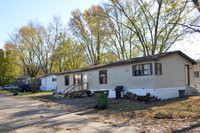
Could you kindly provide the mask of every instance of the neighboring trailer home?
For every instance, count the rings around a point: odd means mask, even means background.
[[[40,90],[45,91],[57,90],[56,89],[57,85],[57,81],[56,83],[57,79],[55,74],[48,74],[50,75],[45,75],[40,77]]]
[[[200,66],[199,65],[195,65],[197,66],[194,66],[194,83],[195,87],[200,88]]]
[[[180,51],[175,51],[171,52],[168,52],[152,56],[148,56],[130,59],[111,63],[102,65],[91,66],[89,67],[71,70],[65,72],[57,73],[57,87],[58,91],[62,91],[67,88],[69,88],[74,85],[78,83],[83,85],[83,88],[86,88],[92,91],[96,90],[105,89],[109,89],[109,97],[113,98],[116,97],[115,94],[114,88],[119,85],[123,85],[125,92],[131,92],[138,95],[145,95],[149,93],[158,97],[162,99],[166,99],[175,97],[179,97],[178,90],[184,90],[188,93],[190,92],[190,88],[194,85],[194,67],[193,67],[196,63],[195,61]]]
[[[28,84],[30,77],[31,76],[27,76],[26,75],[22,76],[18,76],[17,78],[17,81],[16,81],[18,85],[18,86],[22,84]]]

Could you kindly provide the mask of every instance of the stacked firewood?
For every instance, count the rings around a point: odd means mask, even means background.
[[[155,96],[151,96],[150,93],[148,93],[144,96],[139,96],[130,92],[128,92],[124,95],[124,99],[130,99],[141,102],[145,102],[146,104],[154,102],[161,100],[160,98],[159,100],[159,98]]]

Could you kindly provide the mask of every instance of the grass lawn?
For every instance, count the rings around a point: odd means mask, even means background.
[[[43,95],[35,96],[31,96],[32,99],[37,99],[43,101],[50,101],[54,102],[58,100],[57,98],[53,97],[52,93],[50,94]]]
[[[45,95],[50,95],[55,91],[45,91],[41,92],[37,92],[35,93],[29,92],[18,92],[18,96],[29,95],[38,95],[42,94],[40,95],[47,94]],[[5,91],[0,91],[0,93],[14,93],[12,91],[4,90]]]
[[[5,90],[1,91],[0,92],[1,93],[11,93],[11,91]]]
[[[105,110],[97,110],[96,113],[100,115],[108,117],[117,116],[116,118],[129,118],[131,119],[139,117],[141,118],[143,117],[155,119],[199,119],[200,117],[200,96],[187,96],[189,97],[181,98],[173,98],[171,99],[154,102],[155,103],[145,104],[144,102],[140,102],[126,99],[109,99],[109,108]],[[60,100],[59,100],[55,98],[51,95],[45,95],[41,96],[34,96],[31,98],[36,99],[41,99],[45,101],[50,101],[59,103]],[[74,106],[79,103],[83,102],[83,108],[85,105],[85,103],[89,103],[89,101],[84,101],[85,98],[78,98],[73,99],[66,99],[65,103],[70,100],[73,101],[74,99]],[[62,101],[65,101],[65,99],[62,99]],[[77,104],[77,100],[79,101]]]
[[[152,107],[143,111],[135,111],[140,115],[144,115],[152,118],[165,119],[199,119],[200,117],[200,96],[190,96],[186,98],[181,100],[181,98],[177,98],[175,99],[180,99],[180,101],[176,101],[169,103],[168,103],[164,105]],[[171,100],[173,100],[172,98]],[[166,99],[165,101],[167,101]]]
[[[182,98],[176,98],[165,100],[155,102],[150,104],[146,104],[142,102],[132,101],[126,101],[119,104],[113,105],[111,105],[111,109],[107,112],[102,111],[101,114],[106,113],[109,115],[115,115],[117,114],[123,116],[130,116],[131,118],[136,117],[142,117],[156,119],[192,119],[196,120],[200,118],[200,96],[188,96],[190,97]]]
[[[44,95],[42,94],[46,95],[50,95],[55,91],[44,91],[42,92],[38,92],[34,93],[30,92],[19,92],[18,94],[19,96],[28,95],[41,95],[39,94]]]

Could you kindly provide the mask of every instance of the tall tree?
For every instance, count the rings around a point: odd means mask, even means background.
[[[64,26],[62,25],[61,20],[59,17],[53,17],[53,22],[49,23],[49,24],[46,28],[42,25],[39,23],[31,21],[27,26],[24,26],[20,28],[14,33],[10,36],[10,40],[6,43],[9,45],[13,47],[18,54],[20,60],[23,65],[24,70],[26,74],[32,76],[30,77],[34,77],[41,71],[45,74],[49,74],[53,72],[54,64],[56,57],[55,53],[59,43],[60,39],[58,39],[62,37],[62,32],[65,32]]]
[[[13,46],[13,47],[18,54],[20,60],[23,65],[23,68],[26,75],[30,75],[31,77],[35,77],[38,73],[40,69],[40,63],[38,59],[37,60],[37,55],[38,51],[35,47],[36,44],[38,40],[36,32],[36,30],[32,24],[31,23],[27,26],[24,26],[17,30],[15,34],[14,32],[10,37],[10,39],[11,40],[7,41],[7,45]]]
[[[14,79],[15,75],[14,73],[14,69],[12,65],[12,58],[10,58],[10,52],[8,51],[3,51],[1,48],[0,51],[0,84],[3,88],[4,89],[5,84],[11,83]]]
[[[109,47],[110,45],[109,50],[111,51],[117,56],[118,60],[123,60],[127,59],[132,58],[138,55],[138,49],[139,49],[136,44],[135,46],[134,40],[134,36],[132,31],[125,26],[123,25],[128,22],[127,21],[123,13],[120,11],[114,6],[112,6],[105,4],[105,8],[109,11],[108,13],[109,19],[107,19],[109,25],[108,29],[109,33]]]
[[[16,76],[17,75],[18,76],[23,74],[24,75],[25,75],[25,71],[23,70],[23,66],[20,59],[19,60],[19,56],[18,53],[15,48],[12,44],[6,43],[4,46],[5,51],[9,51],[9,56],[12,61],[12,65],[14,69],[13,70]]]
[[[61,18],[59,17],[54,16],[53,18],[53,22],[49,23],[48,27],[46,28],[45,28],[42,26],[37,26],[37,32],[38,42],[35,46],[38,51],[37,57],[40,63],[41,68],[45,74],[49,74],[53,72],[54,64],[54,63],[56,60],[56,50],[60,42],[60,38],[62,38],[63,32],[65,35],[65,29],[61,21]]]
[[[93,6],[89,9],[82,13],[78,9],[72,12],[72,18],[70,19],[69,26],[73,34],[80,42],[81,43],[85,45],[86,49],[87,60],[89,64],[94,65],[101,64],[102,62],[102,54],[106,52],[107,42],[109,38],[108,39],[107,32],[107,28],[106,28],[108,25],[106,20],[108,17],[106,12],[102,6],[98,5],[99,6]]]
[[[198,0],[192,0],[192,2],[193,2],[195,6],[198,10],[200,13],[200,1]]]
[[[55,56],[56,59],[54,63],[54,68],[56,72],[61,72],[73,69],[75,69],[83,67],[86,65],[85,62],[85,52],[84,50],[85,48],[83,44],[78,44],[78,43],[73,41],[70,37],[67,38],[64,34],[60,41],[59,45],[56,50],[55,53],[56,53]]]
[[[149,55],[153,55],[157,53],[161,53],[166,51],[179,39],[184,35],[183,29],[178,23],[182,21],[185,25],[188,21],[186,17],[188,11],[186,11],[188,2],[187,0],[178,0],[172,1],[164,0],[155,0],[151,1],[147,0],[135,0],[133,1],[129,0],[125,1],[121,0],[110,0],[112,6],[116,7],[120,12],[122,12],[125,17],[127,21],[127,23],[121,23],[133,32],[135,37],[135,43],[136,41],[138,47],[141,47],[141,53],[142,51],[144,56]]]

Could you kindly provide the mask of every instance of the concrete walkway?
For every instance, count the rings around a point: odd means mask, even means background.
[[[0,132],[4,132],[31,133],[39,133],[37,132],[44,133],[46,132],[51,133],[56,133],[60,132],[63,133],[67,132],[74,133],[94,133],[98,132],[107,133],[115,132],[113,133],[132,132],[136,132],[136,127],[128,125],[114,125],[91,122],[83,116],[78,115],[78,113],[70,113],[65,110],[54,108],[56,107],[48,107],[40,105],[42,104],[42,103],[38,101],[30,100],[24,98],[9,96],[7,96],[0,94]]]

